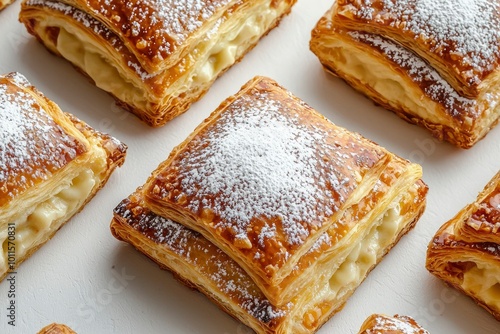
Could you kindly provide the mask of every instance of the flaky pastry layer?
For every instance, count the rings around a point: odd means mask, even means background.
[[[191,25],[155,30],[155,25],[148,26],[134,13],[121,13],[111,19],[101,17],[112,12],[102,10],[107,6],[105,2],[85,3],[82,7],[71,3],[45,0],[25,0],[22,5],[20,19],[35,36],[52,52],[65,58],[93,80],[97,86],[112,94],[120,105],[133,112],[150,125],[159,126],[185,111],[208,90],[215,79],[252,49],[261,37],[274,28],[295,2],[291,0],[276,1],[270,0],[248,1],[200,1],[200,7],[175,1],[139,1],[136,6],[152,6],[151,11],[159,16],[157,24],[166,26],[178,24],[183,20],[188,20]],[[133,23],[137,21],[137,31],[123,31],[116,28],[118,18]],[[143,48],[138,49],[137,44],[142,45],[141,41],[132,42],[141,34],[154,35],[160,40],[147,42],[145,37]],[[195,17],[195,8],[206,8],[209,12],[201,13],[202,17]],[[176,7],[167,15],[158,14],[171,7],[175,3]],[[154,63],[147,59],[151,54],[158,54]],[[115,4],[115,10],[121,11],[126,4]],[[191,16],[178,16],[182,10],[189,12]],[[215,11],[211,10],[211,2],[217,2]],[[165,37],[174,31],[175,36]],[[161,40],[164,45],[157,44]],[[167,52],[170,47],[175,48]]]
[[[419,180],[408,191],[404,196],[400,196],[366,227],[366,231],[358,237],[342,262],[338,264],[330,260],[330,266],[337,266],[326,280],[316,280],[299,292],[297,296],[285,305],[278,307],[270,302],[247,273],[225,253],[198,233],[193,231],[178,223],[154,214],[147,206],[140,189],[117,206],[111,225],[112,233],[119,239],[131,244],[165,269],[171,270],[178,279],[188,286],[197,289],[206,295],[225,311],[259,333],[311,333],[316,331],[333,315],[340,310],[346,301],[373,268],[407,231],[413,227],[424,209],[426,186]],[[318,270],[313,275],[328,275]]]
[[[114,169],[122,164],[125,156],[126,146],[115,139],[94,130],[84,123],[69,114],[62,112],[59,107],[38,92],[21,74],[13,73],[0,78],[0,108],[2,123],[0,149],[0,163],[2,167],[0,175],[0,242],[3,248],[0,257],[0,280],[16,268],[35,251],[52,237],[61,226],[65,223],[87,203],[106,182]]]
[[[429,332],[423,328],[412,318],[408,316],[395,315],[391,317],[391,316],[380,314],[373,314],[366,319],[361,328],[358,334],[429,334]]]
[[[436,234],[428,246],[426,267],[433,274],[472,298],[481,306],[490,312],[500,322],[500,243],[498,242],[500,233],[500,171],[495,176],[479,195],[476,201],[463,209],[452,219],[443,225]]]

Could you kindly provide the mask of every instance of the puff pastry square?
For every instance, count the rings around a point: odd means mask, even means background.
[[[21,6],[20,20],[25,24],[29,32],[36,36],[50,51],[69,60],[74,66],[89,77],[97,86],[113,95],[121,106],[133,112],[151,126],[160,126],[188,109],[191,104],[201,98],[218,76],[239,60],[256,45],[259,40],[278,24],[281,18],[290,11],[296,0],[198,0],[190,1],[168,0],[107,1],[61,0],[24,0]]]
[[[423,328],[412,318],[408,316],[403,316],[397,315],[393,316],[393,317],[381,314],[373,314],[365,320],[358,334],[429,334],[429,332]]]
[[[6,7],[13,2],[15,1],[13,0],[0,0],[0,11],[4,9]]]
[[[85,205],[105,183],[114,169],[124,162],[126,146],[110,136],[97,132],[81,121],[59,109],[59,107],[34,88],[23,76],[17,73],[12,73],[5,76],[0,76],[0,240],[3,247],[0,257],[0,281],[55,234],[57,230]]]
[[[59,324],[53,323],[41,329],[38,333],[39,334],[77,334],[72,329],[67,326],[63,324]]]
[[[431,273],[472,298],[481,306],[488,310],[500,322],[500,172],[498,172],[479,195],[475,202],[462,209],[458,214],[439,229],[428,247],[426,266]]]
[[[500,17],[498,0],[445,0],[441,1],[427,0],[338,0],[328,12],[322,17],[313,31],[310,46],[327,71],[342,78],[356,89],[409,122],[424,126],[440,139],[446,140],[461,148],[470,148],[498,123],[500,112],[499,100],[500,94]]]
[[[185,282],[203,292],[229,313],[259,333],[309,333],[314,331],[339,310],[369,272],[409,229],[413,227],[424,209],[427,187],[421,180],[421,168],[394,155],[359,135],[336,126],[269,78],[256,77],[223,103],[154,171],[148,182],[116,208],[111,230],[117,238],[128,242]]]

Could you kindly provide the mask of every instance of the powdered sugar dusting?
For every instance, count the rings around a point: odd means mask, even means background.
[[[266,230],[275,230],[281,228],[286,235],[286,242],[293,245],[301,245],[311,232],[306,225],[321,225],[326,218],[332,216],[339,208],[353,188],[354,175],[336,173],[335,164],[340,166],[347,161],[338,148],[325,145],[325,138],[327,134],[324,130],[312,131],[305,126],[299,124],[297,116],[288,116],[278,112],[285,106],[263,94],[255,100],[244,97],[234,102],[228,111],[222,115],[219,122],[200,140],[194,141],[193,146],[204,146],[208,141],[211,145],[203,150],[192,149],[189,155],[184,155],[178,163],[180,187],[191,199],[188,207],[195,212],[207,207],[213,210],[222,219],[216,227],[231,230],[237,235],[247,236],[247,230],[253,219],[278,217],[282,224]],[[334,158],[329,164],[318,158],[324,156]],[[261,234],[264,239],[268,233]]]
[[[199,0],[143,0],[151,6],[158,9],[158,15],[163,23],[163,27],[167,34],[175,36],[177,40],[185,39],[188,34],[201,27],[203,21],[208,19],[215,13],[217,9],[228,4],[232,0],[219,0],[215,1]]]
[[[459,66],[470,69],[462,74],[468,78],[467,83],[478,83],[481,79],[483,72],[489,72],[497,67],[500,54],[500,29],[499,2],[495,0],[363,0],[358,2],[358,10],[354,11],[358,17],[368,20],[384,18],[389,14],[391,18],[388,23],[395,27],[402,27],[403,31],[423,40],[429,48],[430,52],[458,61]]]
[[[23,88],[30,86],[28,82],[21,74],[11,74],[0,79],[0,205],[27,189],[46,179],[52,174],[64,166],[84,150],[84,146],[75,139],[64,132],[40,106],[34,97]]]
[[[448,113],[454,117],[462,117],[465,115],[476,118],[478,114],[478,106],[476,101],[463,97],[429,65],[419,57],[402,46],[380,36],[361,32],[351,31],[347,33],[356,40],[369,44],[377,48],[387,57],[405,70],[413,81],[418,83],[427,96],[434,101],[443,105]]]
[[[279,319],[285,316],[293,305],[290,304],[280,309],[272,306],[255,284],[243,270],[230,257],[199,234],[188,229],[182,225],[154,214],[146,208],[131,202],[127,198],[115,209],[115,213],[127,220],[128,224],[154,242],[163,245],[167,251],[178,255],[184,261],[198,270],[201,275],[206,275],[220,291],[235,301],[244,310],[259,321],[265,324]]]
[[[372,328],[367,330],[365,334],[372,334],[392,332],[396,333],[405,334],[430,334],[426,330],[420,327],[411,317],[403,316],[388,317],[386,316],[376,316],[375,320],[375,324]]]
[[[367,145],[363,138],[334,126],[319,115],[310,113],[309,107],[281,89],[279,94],[272,90],[263,89],[264,83],[251,92],[238,97],[218,116],[217,120],[197,135],[155,179],[149,186],[153,195],[165,201],[172,201],[202,218],[207,211],[214,213],[208,224],[201,226],[219,235],[230,244],[252,257],[265,269],[267,264],[281,266],[307,240],[318,238],[316,231],[335,222],[327,219],[334,215],[354,191],[364,175],[386,152]]]

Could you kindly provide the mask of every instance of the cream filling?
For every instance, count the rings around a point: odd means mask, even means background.
[[[461,285],[464,290],[471,292],[480,299],[484,301],[486,305],[492,306],[499,310],[500,310],[500,268],[480,263],[474,263],[474,266],[465,272],[463,276],[463,281]]]
[[[118,97],[129,104],[143,108],[147,106],[147,92],[128,78],[125,73],[121,74],[119,69],[113,65],[106,57],[93,40],[79,31],[75,30],[71,32],[56,24],[54,25],[60,28],[58,36],[56,49],[62,56],[78,67],[85,71],[90,78],[95,82],[96,86]]]
[[[15,228],[15,253],[16,265],[17,267],[19,259],[23,260],[32,249],[42,244],[54,234],[62,225],[65,221],[79,210],[94,188],[100,184],[102,175],[89,168],[70,180],[64,188],[46,200],[38,204],[28,211],[10,222],[14,224]],[[0,240],[3,252],[0,258],[0,277],[9,269],[8,254],[9,239],[8,238],[7,230],[3,230],[0,234]],[[96,170],[101,166],[105,166],[106,161],[103,155],[104,160],[100,158],[94,166]]]
[[[399,205],[388,210],[383,216],[378,219],[376,224],[369,233],[350,253],[345,261],[332,276],[329,281],[328,292],[332,294],[338,295],[342,288],[358,282],[363,279],[370,268],[377,263],[377,258],[380,252],[391,244],[398,233],[404,226],[403,216],[400,216]]]
[[[370,269],[376,264],[379,257],[385,249],[391,245],[396,237],[406,225],[406,221],[400,212],[399,200],[397,200],[388,210],[377,219],[374,225],[362,241],[357,244],[350,252],[343,263],[333,272],[326,284],[320,287],[319,291],[312,292],[313,297],[308,300],[308,305],[298,308],[298,312],[294,317],[293,321],[296,327],[293,332],[304,332],[316,327],[314,323],[317,323],[326,312],[320,309],[318,305],[327,304],[329,308],[338,308],[340,304],[330,303],[334,300],[341,300],[344,295],[353,291],[364,279]],[[300,311],[304,309],[308,310],[305,314]]]
[[[428,103],[422,98],[420,92],[417,97],[410,85],[405,82],[399,74],[391,70],[374,57],[365,52],[358,50],[353,51],[351,46],[340,40],[335,40],[328,47],[329,58],[335,58],[335,67],[341,72],[352,78],[359,80],[364,84],[372,88],[379,94],[385,98],[389,103],[395,107],[402,106],[407,110],[411,110],[423,118],[433,123],[443,123],[445,120],[439,117],[436,111],[437,105]]]
[[[173,83],[160,98],[167,101],[171,98],[205,86],[215,79],[220,73],[233,64],[246,50],[250,46],[260,38],[287,7],[286,2],[282,2],[278,8],[271,8],[271,1],[267,1],[254,9],[252,14],[244,17],[234,24],[234,28],[220,35],[219,39],[211,39],[208,33],[207,39],[200,43],[188,57],[192,58],[201,51],[206,55],[197,61],[192,70],[188,71]],[[60,31],[58,36],[56,49],[62,56],[87,73],[93,80],[98,87],[112,94],[121,100],[140,109],[147,109],[148,103],[156,104],[162,101],[151,101],[155,98],[143,87],[142,82],[145,77],[149,76],[137,64],[137,76],[133,79],[121,68],[114,65],[114,61],[109,58],[108,51],[91,38],[83,31],[68,25],[53,16],[42,22],[42,29],[39,34],[46,42],[51,43],[43,31],[47,27],[58,27]]]
[[[326,45],[321,47],[323,55],[322,60],[346,75],[357,80],[370,87],[386,100],[389,104],[398,109],[402,106],[406,111],[410,111],[431,123],[438,124],[447,124],[451,122],[443,116],[438,110],[440,105],[430,99],[424,99],[420,90],[407,83],[403,75],[382,62],[379,58],[385,56],[381,54],[376,56],[354,47],[340,38],[326,41]],[[475,135],[480,138],[488,131],[500,114],[500,86],[491,85],[492,89],[489,89],[475,99],[482,116],[477,119],[474,128],[479,132]],[[465,117],[464,121],[467,126],[472,126],[473,118]]]
[[[190,86],[192,81],[196,85],[204,85],[210,82],[214,79],[225,69],[233,64],[246,49],[258,39],[264,33],[268,30],[270,26],[279,16],[287,5],[282,1],[281,8],[275,8],[270,7],[272,1],[267,1],[254,9],[254,13],[248,17],[245,17],[234,25],[236,26],[226,33],[218,40],[211,42],[207,54],[192,73],[186,84]]]

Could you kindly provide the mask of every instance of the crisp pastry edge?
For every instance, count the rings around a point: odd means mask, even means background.
[[[494,242],[500,245],[500,222],[496,223],[495,226],[477,226],[471,226],[468,219],[464,219],[457,221],[455,228],[455,230],[459,236],[460,240],[467,242]],[[476,211],[480,203],[487,199],[487,197],[498,189],[500,189],[500,170],[487,184],[483,190],[478,195],[476,201],[466,206],[457,216],[467,217],[470,218]]]

